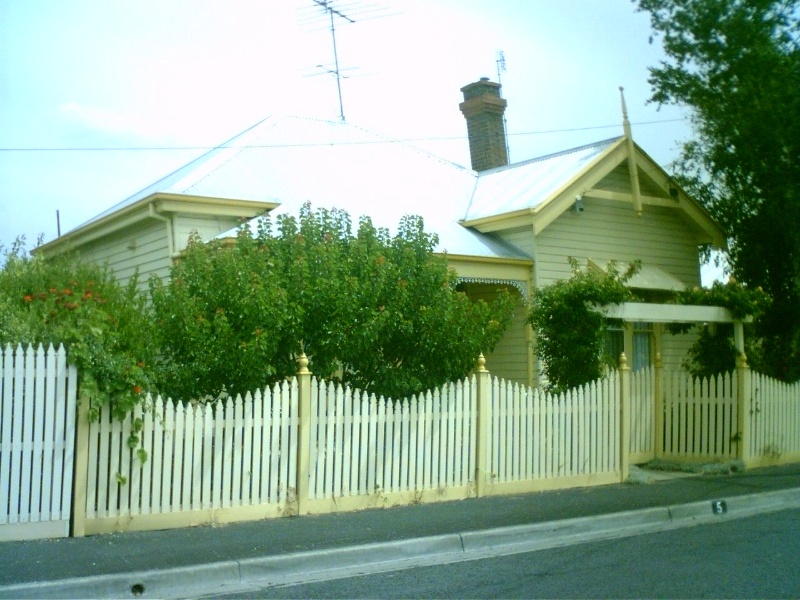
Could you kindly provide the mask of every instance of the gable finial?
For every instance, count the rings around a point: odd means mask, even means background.
[[[623,120],[623,128],[625,136],[631,138],[631,128],[630,123],[628,118],[628,114],[624,94],[624,86],[619,86],[620,93],[622,114]]]
[[[628,117],[623,87],[619,86],[623,119],[623,127],[625,140],[627,148],[629,173],[634,210],[637,217],[642,216],[642,204],[639,180],[638,175],[638,168],[636,162],[636,152],[632,137],[631,126]]]

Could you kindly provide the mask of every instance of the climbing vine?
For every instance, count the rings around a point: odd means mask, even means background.
[[[536,333],[536,350],[551,389],[558,391],[587,383],[600,377],[603,372],[606,329],[618,321],[606,317],[593,308],[600,306],[614,305],[636,299],[626,283],[640,268],[640,262],[630,264],[622,273],[614,262],[609,263],[605,271],[580,268],[576,259],[569,258],[572,276],[536,290],[533,295],[528,321]]]
[[[674,334],[685,333],[695,328],[698,333],[697,339],[688,352],[684,367],[696,376],[707,377],[730,371],[735,367],[736,351],[733,338],[733,324],[701,324],[697,325],[681,323],[667,325],[667,331]],[[770,298],[760,287],[752,289],[737,282],[732,278],[726,283],[716,282],[709,288],[695,288],[679,292],[674,299],[677,304],[688,305],[719,306],[729,310],[734,318],[743,320],[749,316],[756,320],[770,307]],[[762,348],[753,326],[745,324],[745,351],[750,365],[760,369],[762,362]]]

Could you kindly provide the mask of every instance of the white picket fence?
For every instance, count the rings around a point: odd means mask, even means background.
[[[748,441],[747,451],[752,466],[779,462],[784,463],[800,461],[800,382],[787,384],[760,374],[753,373],[751,383]]]
[[[76,528],[87,534],[123,529],[148,529],[296,514],[301,501],[305,512],[323,512],[476,496],[478,420],[478,384],[474,376],[402,402],[380,398],[309,377],[311,415],[308,428],[308,465],[299,464],[298,379],[223,404],[182,406],[156,397],[132,416],[143,421],[142,446],[149,456],[143,463],[126,443],[132,421],[115,422],[107,408],[101,409],[99,422],[88,424],[88,441],[85,505]],[[494,378],[488,386],[487,493],[504,493],[620,481],[619,450],[619,376],[615,374],[575,391],[555,396]],[[297,498],[300,473],[308,474],[307,496]]]
[[[664,381],[664,410],[663,457],[674,459],[689,459],[695,462],[708,462],[729,460],[737,457],[739,421],[738,408],[738,387],[736,375],[729,373],[709,378],[692,378],[683,373],[671,373]]]
[[[256,393],[214,404],[175,404],[167,399],[148,397],[144,408],[137,407],[132,418],[121,422],[114,420],[108,407],[101,408],[99,420],[88,425],[85,515],[79,517],[87,523],[87,533],[118,528],[122,522],[136,521],[136,528],[157,528],[272,516],[284,514],[294,497],[296,476],[297,398],[296,379]],[[148,454],[143,462],[127,443],[134,419],[142,419],[141,446]]]
[[[376,495],[376,499],[387,500],[391,494],[421,494],[427,491],[469,487],[474,476],[475,432],[474,382],[465,379],[404,402],[381,398],[313,379],[311,389],[312,407],[309,500],[317,500]]]
[[[0,541],[69,536],[74,457],[77,375],[74,367],[67,366],[65,348],[6,347],[0,356],[0,500]]]
[[[653,365],[631,373],[631,386],[630,409],[631,413],[630,450],[630,461],[634,464],[646,462],[654,457],[655,445],[655,406],[656,382],[657,372]]]
[[[620,437],[619,374],[613,371],[609,376],[581,387],[559,394],[551,394],[510,382],[494,379],[492,392],[493,418],[490,467],[493,479],[497,483],[549,480],[557,478],[574,479],[582,476],[597,477],[604,474],[619,477],[619,441]]]
[[[664,374],[656,366],[633,373],[624,368],[588,385],[556,395],[497,379],[480,367],[473,376],[410,399],[393,401],[317,380],[306,371],[278,385],[217,404],[177,404],[152,397],[123,422],[115,421],[105,406],[98,421],[89,423],[87,398],[76,420],[76,374],[62,349],[6,348],[2,356],[0,394],[0,540],[68,535],[71,509],[74,535],[130,529],[154,529],[470,497],[617,482],[625,478],[628,464],[657,456],[682,461],[726,460],[742,456],[748,466],[800,461],[800,384],[786,385],[744,369],[708,380],[695,380],[685,374]],[[141,447],[148,455],[144,462],[127,443],[135,420],[142,420]],[[75,504],[71,507],[73,480]]]

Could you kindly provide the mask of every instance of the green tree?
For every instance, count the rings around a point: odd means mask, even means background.
[[[383,396],[403,397],[435,387],[468,373],[479,352],[492,350],[510,321],[514,301],[504,293],[492,304],[473,302],[456,290],[457,279],[444,258],[433,253],[437,237],[424,232],[421,218],[404,217],[396,237],[362,217],[355,234],[349,214],[338,210],[313,210],[306,204],[297,217],[282,215],[274,222],[268,217],[261,218],[255,232],[244,226],[234,242],[203,243],[196,239],[173,270],[169,284],[152,281],[151,290],[164,357],[163,390],[175,397],[185,399],[243,393],[295,374],[295,356],[302,351],[308,355],[312,371],[319,377],[348,384]]]
[[[600,377],[610,358],[604,356],[606,331],[615,321],[607,318],[593,308],[601,306],[615,305],[634,299],[633,294],[625,284],[639,269],[639,263],[630,265],[624,273],[620,273],[612,261],[605,272],[581,269],[575,259],[570,258],[572,276],[535,290],[528,319],[536,333],[536,353],[542,361],[544,372],[553,390],[560,391],[588,383]],[[618,357],[611,357],[614,365]]]
[[[660,104],[678,104],[691,107],[695,138],[684,145],[677,167],[681,181],[729,232],[728,258],[734,277],[753,290],[760,286],[774,299],[771,306],[758,321],[756,329],[763,342],[764,368],[773,375],[791,381],[800,378],[800,178],[800,7],[799,0],[637,0],[639,9],[650,13],[653,30],[662,37],[667,59],[651,70],[652,100]]]
[[[116,418],[123,419],[151,388],[153,363],[156,353],[151,317],[144,297],[136,292],[136,280],[122,288],[108,271],[95,265],[80,264],[67,255],[46,260],[39,256],[31,256],[25,251],[24,240],[18,240],[10,250],[4,252],[4,262],[0,275],[0,344],[64,345],[68,352],[68,361],[78,367],[81,389],[92,398],[91,414],[96,415],[100,404],[110,404]]]

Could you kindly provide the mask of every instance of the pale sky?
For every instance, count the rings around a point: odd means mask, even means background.
[[[18,235],[25,235],[30,248],[41,234],[46,242],[56,237],[56,210],[64,233],[273,113],[339,119],[340,110],[335,80],[323,70],[334,68],[329,19],[308,0],[0,0],[0,242],[7,248]],[[678,143],[690,136],[686,110],[649,104],[648,69],[663,57],[658,38],[650,45],[649,17],[626,0],[340,0],[331,4],[356,22],[335,18],[344,114],[348,122],[387,136],[407,140],[451,161],[469,165],[465,122],[458,108],[461,87],[484,76],[497,80],[497,51],[504,52],[507,70],[501,73],[512,163],[622,134],[618,86],[624,86],[634,138],[662,166],[675,159]]]

